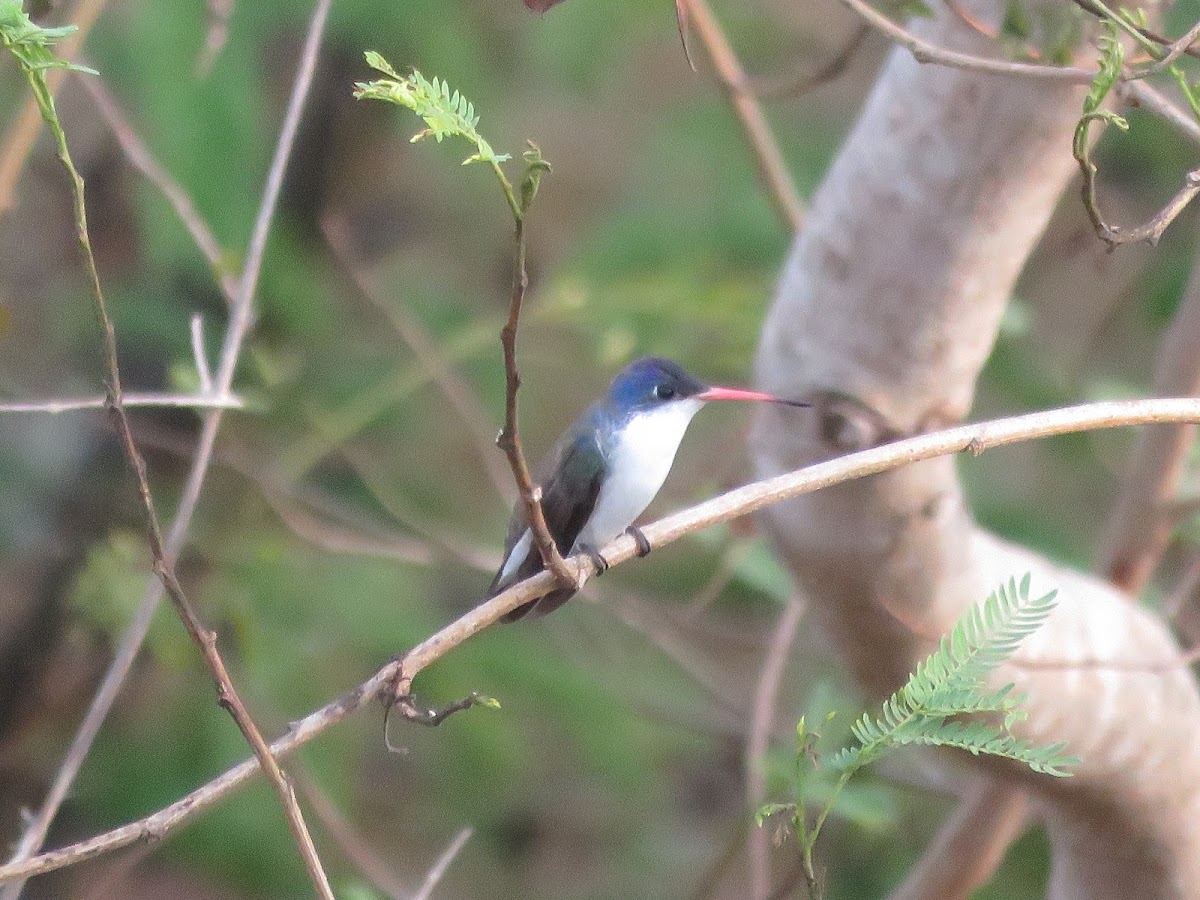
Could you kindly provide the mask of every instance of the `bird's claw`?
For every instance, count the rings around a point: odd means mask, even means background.
[[[603,555],[595,548],[589,545],[581,545],[580,549],[592,560],[596,567],[596,575],[600,575],[607,571],[609,564]]]
[[[651,551],[651,544],[641,529],[631,524],[626,530],[626,533],[633,537],[637,545],[638,551],[637,553],[638,557],[646,557]]]

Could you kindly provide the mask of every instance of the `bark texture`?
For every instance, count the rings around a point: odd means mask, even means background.
[[[752,441],[760,474],[767,475],[962,419],[970,408],[976,382],[1016,279],[1075,168],[1069,145],[1084,93],[1081,88],[973,74],[915,62],[905,51],[893,51],[852,133],[813,201],[806,227],[795,243],[762,336],[758,360],[759,384],[784,396],[815,396],[819,407],[801,431],[791,431],[772,409],[761,412]],[[892,692],[963,611],[1009,577],[1032,571],[1034,591],[1060,590],[1061,607],[998,680],[1014,681],[1029,694],[1030,718],[1021,731],[1038,742],[1064,741],[1084,761],[1075,778],[1061,780],[993,766],[997,777],[1021,780],[1048,829],[1054,852],[1049,895],[1054,898],[1181,898],[1200,894],[1200,696],[1187,667],[1164,667],[1179,651],[1163,624],[1099,578],[1068,570],[984,532],[971,519],[950,458],[920,464],[772,507],[763,517],[773,541],[809,599],[812,610],[860,683],[877,696]],[[952,17],[943,15],[912,28],[938,45],[980,53],[995,52]],[[995,22],[1003,3],[978,2],[972,11]]]

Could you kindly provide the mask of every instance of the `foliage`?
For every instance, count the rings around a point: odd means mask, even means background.
[[[89,68],[72,64],[55,57],[49,48],[77,30],[75,26],[44,28],[34,23],[24,11],[21,0],[0,0],[0,38],[17,59],[26,72],[40,72],[53,68],[63,68],[93,74],[98,74]]]
[[[496,154],[477,129],[479,119],[472,104],[456,90],[451,92],[447,84],[435,77],[431,83],[414,69],[409,77],[400,76],[380,54],[368,50],[365,55],[368,64],[389,77],[371,82],[357,82],[353,95],[358,99],[375,99],[393,103],[412,110],[424,120],[426,128],[411,139],[414,143],[430,136],[440,143],[446,136],[462,137],[475,145],[477,151],[463,160],[463,165],[481,161],[490,165],[504,192],[515,221],[519,229],[525,213],[536,195],[542,173],[550,170],[550,164],[541,155],[540,149],[531,141],[523,156],[525,167],[521,183],[519,200],[500,165],[512,158],[509,154]]]
[[[1030,577],[1027,573],[1018,585],[1014,578],[994,591],[983,603],[968,610],[942,640],[938,649],[917,667],[906,683],[885,702],[879,715],[864,714],[851,728],[858,745],[844,748],[822,760],[815,751],[819,735],[809,731],[803,716],[797,725],[796,781],[799,800],[795,803],[773,803],[763,806],[755,816],[759,825],[772,815],[787,811],[801,848],[810,891],[817,892],[811,853],[824,823],[851,777],[865,766],[901,747],[913,745],[947,747],[1014,760],[1042,774],[1066,778],[1066,768],[1079,762],[1063,753],[1064,744],[1039,747],[1012,734],[1011,728],[1024,717],[1021,695],[1013,695],[1013,684],[989,690],[985,679],[1014,653],[1022,640],[1043,623],[1056,606],[1056,591],[1030,599]],[[809,767],[840,773],[832,791],[810,826],[805,805],[805,785]],[[974,718],[989,713],[989,719]]]
[[[409,76],[400,76],[381,55],[373,51],[367,51],[365,55],[368,65],[389,77],[370,82],[359,82],[355,84],[354,96],[358,99],[375,99],[394,103],[410,109],[425,121],[426,129],[414,135],[411,141],[415,143],[431,135],[439,143],[447,136],[461,137],[475,144],[477,152],[463,160],[463,165],[478,162],[498,164],[512,158],[507,154],[496,154],[477,130],[479,119],[472,104],[456,90],[451,93],[449,85],[435,77],[431,83],[415,68]]]

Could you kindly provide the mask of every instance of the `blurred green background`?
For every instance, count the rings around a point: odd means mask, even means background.
[[[552,163],[529,223],[531,286],[519,345],[525,444],[535,457],[632,356],[670,354],[709,381],[748,384],[758,331],[790,239],[756,182],[754,159],[698,48],[699,75],[685,64],[670,2],[574,0],[538,17],[514,0],[336,2],[258,289],[258,320],[236,380],[251,409],[227,417],[180,574],[220,642],[245,701],[269,734],[327,701],[479,601],[499,557],[512,489],[488,476],[500,453],[486,445],[502,420],[503,374],[497,334],[508,302],[511,222],[497,185],[482,167],[459,168],[465,145],[408,144],[417,120],[398,109],[351,100],[352,82],[371,77],[362,50],[443,78],[473,101],[492,146],[515,155],[532,138]],[[501,700],[503,711],[472,710],[433,730],[393,724],[399,755],[386,752],[377,707],[332,730],[289,765],[321,795],[306,807],[339,897],[384,897],[345,849],[364,845],[411,891],[460,828],[475,830],[433,896],[473,898],[739,897],[745,895],[746,735],[763,648],[791,588],[748,523],[700,534],[614,572],[551,618],[486,631],[420,676],[417,693],[435,704],[478,690]],[[0,805],[5,841],[19,835],[21,806],[36,806],[143,587],[148,564],[131,480],[101,414],[0,418]],[[211,23],[204,4],[111,0],[87,40],[86,55],[152,152],[189,195],[236,267],[249,236],[311,7],[307,2],[235,3],[227,40],[208,73],[194,71]],[[1185,214],[1158,247],[1101,252],[1071,190],[1022,282],[981,386],[977,416],[1146,392],[1158,334],[1176,305],[1191,263],[1195,217]],[[68,81],[59,108],[88,187],[92,231],[131,389],[194,389],[188,320],[201,313],[211,359],[217,358],[226,307],[206,263],[158,190],[131,169],[87,93]],[[157,810],[248,754],[177,621],[165,610],[52,835],[58,845]],[[18,187],[18,205],[0,218],[0,397],[28,400],[99,392],[99,336],[73,240],[67,185],[43,136]],[[33,882],[28,896],[303,897],[310,890],[273,795],[259,784],[164,843]],[[983,523],[1077,565],[1088,565],[1130,435],[1102,433],[994,452],[961,465]],[[883,896],[917,858],[953,799],[911,766],[897,763],[856,784],[818,847],[833,899]],[[856,26],[837,2],[769,2],[715,9],[751,72],[775,77],[815,71],[839,53]],[[870,37],[839,78],[767,108],[800,192],[810,195],[852,121],[887,47]],[[1192,151],[1152,118],[1134,113],[1132,134],[1106,137],[1100,152],[1106,203],[1117,221],[1134,221],[1175,191]],[[786,799],[795,718],[837,709],[844,723],[863,705],[820,636],[803,624],[782,688],[767,771],[767,799]],[[653,515],[747,480],[744,409],[713,409],[696,419]],[[173,511],[198,421],[190,413],[144,413],[135,416],[162,513]],[[1042,890],[1047,848],[1036,832],[1017,843],[985,897],[1028,897]],[[464,420],[404,338],[425,330],[482,411]],[[10,123],[26,95],[8,58],[0,61],[0,110]],[[778,883],[796,877],[791,851],[774,852]],[[1182,3],[1173,15],[1186,24],[1197,4]],[[348,837],[320,805],[341,810]]]

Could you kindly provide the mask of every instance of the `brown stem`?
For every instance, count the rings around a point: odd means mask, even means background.
[[[518,211],[514,206],[515,236],[514,269],[509,316],[500,333],[506,376],[506,410],[504,427],[497,439],[497,444],[505,453],[518,487],[526,521],[530,528],[546,569],[552,573],[561,587],[579,589],[586,578],[582,572],[573,571],[564,561],[547,525],[541,505],[541,488],[533,483],[523,450],[518,429],[518,393],[521,383],[516,361],[516,342],[522,305],[528,285],[524,220],[524,210]]]

